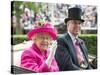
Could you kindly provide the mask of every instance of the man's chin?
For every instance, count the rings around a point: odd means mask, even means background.
[[[78,32],[74,33],[74,35],[76,36],[80,33]]]

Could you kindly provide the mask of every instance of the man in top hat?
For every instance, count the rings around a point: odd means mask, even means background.
[[[68,18],[64,18],[66,19],[64,20],[66,25],[67,25],[67,33],[62,36],[63,37],[58,38],[58,47],[56,51],[55,57],[58,64],[59,68],[61,71],[74,70],[87,69],[91,69],[91,67],[88,61],[88,56],[87,49],[84,43],[84,41],[79,38],[78,35],[79,34],[81,25],[84,21],[81,17],[82,13],[82,10],[79,8],[76,7],[68,9]]]

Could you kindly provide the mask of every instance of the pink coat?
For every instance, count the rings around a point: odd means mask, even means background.
[[[42,53],[39,49],[34,43],[32,46],[33,47],[28,48],[30,49],[25,49],[25,50],[22,55],[21,58],[21,67],[26,69],[31,70],[35,72],[50,72],[59,71],[55,58],[54,60],[53,58],[50,68],[48,66],[45,62],[47,58],[49,53],[47,49],[46,51]]]

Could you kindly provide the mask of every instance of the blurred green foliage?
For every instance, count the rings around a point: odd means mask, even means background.
[[[81,35],[80,38],[85,41],[86,46],[88,50],[88,53],[92,54],[97,55],[97,35]]]
[[[29,8],[27,9],[31,10],[35,12],[39,12],[39,11],[42,7],[43,6],[42,3],[38,3],[40,4],[38,5],[34,2],[20,1],[12,1],[11,4],[11,17],[13,21],[13,15],[14,17],[15,15],[17,19],[16,22],[17,20],[16,27],[16,34],[23,34],[22,28],[20,24],[20,20],[25,10],[25,8]],[[13,26],[13,22],[11,24],[12,28]]]
[[[84,35],[80,35],[80,38],[84,40],[88,50],[88,53],[95,55],[97,55],[97,35],[93,34],[87,34],[89,35],[85,34]],[[26,35],[12,35],[11,39],[12,37],[12,45],[18,44],[28,40]],[[59,37],[63,35],[59,34],[58,37]]]

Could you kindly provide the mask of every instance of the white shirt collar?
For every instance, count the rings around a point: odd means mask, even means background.
[[[73,34],[68,31],[68,33],[70,36],[74,44],[75,41],[76,43],[76,38],[78,38],[78,36],[75,37]]]

